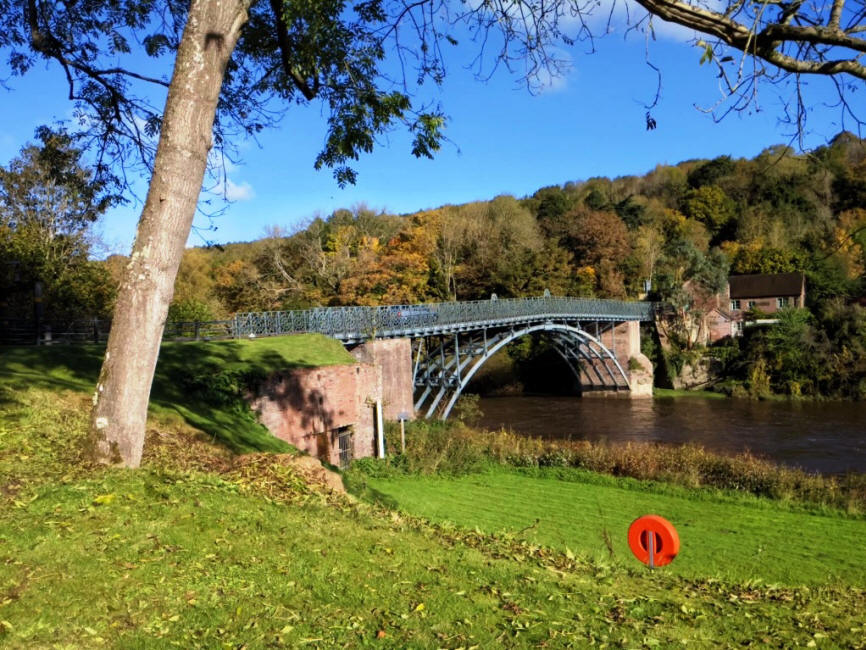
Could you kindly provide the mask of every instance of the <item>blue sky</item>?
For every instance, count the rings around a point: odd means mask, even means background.
[[[449,118],[446,134],[450,138],[433,161],[411,157],[408,135],[399,131],[382,136],[376,151],[357,162],[358,184],[341,190],[328,170],[315,171],[312,164],[325,138],[324,120],[317,105],[293,108],[278,128],[263,133],[258,142],[239,142],[240,160],[229,168],[229,193],[236,199],[215,222],[219,230],[202,234],[209,240],[222,243],[258,239],[270,225],[293,230],[314,216],[359,203],[397,213],[493,197],[499,194],[528,195],[540,187],[593,177],[644,174],[658,164],[723,155],[751,158],[769,145],[790,142],[790,128],[777,122],[781,114],[779,90],[768,85],[760,89],[758,112],[731,114],[719,124],[695,106],[710,107],[720,98],[713,69],[699,64],[701,51],[685,43],[686,31],[662,25],[650,47],[651,60],[662,70],[662,94],[652,113],[659,126],[654,132],[645,130],[644,107],[656,93],[656,74],[644,63],[645,43],[642,36],[610,35],[596,42],[598,52],[584,55],[585,45],[577,45],[569,54],[573,68],[544,92],[532,95],[519,80],[502,69],[488,82],[478,82],[462,65],[471,61],[468,48],[458,48],[441,91],[433,95]],[[0,90],[0,163],[6,164],[32,136],[36,126],[71,116],[59,71],[39,69],[22,79],[8,79],[11,91]],[[813,100],[805,143],[808,148],[823,144],[841,129],[838,110],[821,104],[832,97],[827,79],[808,80],[807,92]],[[107,214],[99,226],[109,252],[129,252],[140,207],[133,203]],[[192,233],[189,245],[201,245],[203,237]]]

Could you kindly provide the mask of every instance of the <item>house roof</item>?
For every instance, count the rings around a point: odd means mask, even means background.
[[[792,296],[799,296],[803,290],[805,281],[804,274],[799,272],[790,273],[729,276],[730,297],[739,299],[746,298]]]

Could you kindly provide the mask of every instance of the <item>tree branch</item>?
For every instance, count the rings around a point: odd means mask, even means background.
[[[804,27],[790,24],[770,23],[757,33],[751,28],[723,14],[697,7],[678,0],[635,0],[648,11],[664,19],[715,37],[730,46],[771,63],[785,71],[804,74],[832,75],[844,73],[866,80],[866,65],[858,61],[860,55],[845,59],[825,59],[823,50],[812,50],[814,58],[798,58],[784,53],[780,48],[787,43],[821,45],[830,48],[844,48],[859,52],[866,52],[866,40],[856,38],[838,28],[813,25]]]
[[[270,0],[270,5],[274,18],[277,39],[280,50],[280,57],[284,71],[288,77],[292,79],[296,86],[307,100],[313,100],[318,93],[319,87],[318,77],[314,79],[312,88],[292,64],[292,47],[282,13],[282,0]]]

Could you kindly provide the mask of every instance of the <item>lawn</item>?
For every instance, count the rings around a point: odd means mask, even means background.
[[[386,647],[390,648],[547,647],[731,647],[751,644],[772,646],[864,647],[866,592],[842,583],[807,588],[736,583],[707,575],[687,577],[674,571],[650,571],[625,561],[620,549],[612,562],[603,553],[553,549],[509,535],[457,528],[317,491],[273,454],[239,457],[177,420],[170,429],[160,417],[152,419],[143,468],[135,471],[89,467],[78,454],[87,430],[87,394],[13,389],[0,384],[0,644],[10,647]],[[472,480],[419,482],[414,490],[431,498],[436,491],[461,486],[466,504],[491,496]],[[517,479],[523,491],[562,489],[564,495],[579,484],[502,473],[498,476],[504,488]],[[626,490],[613,504],[641,498],[640,492]],[[513,492],[508,510],[523,508]],[[691,541],[686,541],[681,565],[686,566]]]
[[[628,524],[643,514],[661,514],[676,526],[681,542],[681,554],[664,572],[690,579],[711,577],[730,582],[793,585],[866,585],[866,558],[862,552],[866,531],[866,518],[830,511],[823,513],[810,512],[788,503],[752,497],[730,495],[599,476],[578,470],[535,470],[529,473],[499,468],[458,478],[412,476],[388,479],[367,478],[368,486],[379,493],[379,497],[407,513],[490,533],[508,531],[528,541],[579,554],[626,569],[636,564],[626,544]]]
[[[151,394],[150,407],[151,413],[178,414],[187,422],[238,452],[265,450],[286,452],[290,446],[273,436],[256,421],[242,398],[248,382],[277,371],[295,368],[354,363],[354,359],[338,341],[321,335],[312,334],[234,341],[175,343],[162,343]],[[104,352],[104,346],[91,345],[0,347],[0,383],[12,388],[42,388],[53,390],[61,389],[93,392]]]

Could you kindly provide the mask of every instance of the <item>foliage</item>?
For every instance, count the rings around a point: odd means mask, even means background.
[[[168,321],[179,322],[194,322],[198,321],[202,322],[214,320],[214,316],[208,304],[200,300],[193,298],[173,301],[169,308],[168,317]]]
[[[0,290],[3,296],[0,310],[13,317],[29,317],[32,311],[34,285],[38,282],[43,286],[44,317],[50,319],[104,317],[113,303],[114,286],[105,269],[88,260],[93,248],[92,225],[105,211],[119,200],[84,162],[82,151],[71,136],[43,128],[37,132],[42,146],[26,145],[8,167],[0,167]]]
[[[864,357],[866,350],[866,310],[856,305],[847,305],[839,299],[826,301],[816,316],[806,309],[786,309],[777,313],[779,323],[750,333],[742,343],[742,363],[730,365],[730,375],[743,380],[750,394],[755,397],[766,397],[772,394],[780,394],[795,397],[827,397],[863,399],[866,376]]]
[[[469,426],[475,426],[483,415],[483,413],[479,405],[480,396],[472,393],[463,393],[460,397],[452,410],[451,416],[457,421]]]
[[[734,203],[721,188],[711,185],[703,185],[698,188],[690,191],[685,198],[685,213],[690,217],[704,224],[713,235],[718,235],[735,217],[736,208]]]

